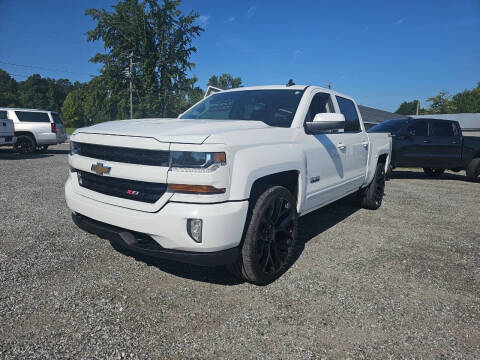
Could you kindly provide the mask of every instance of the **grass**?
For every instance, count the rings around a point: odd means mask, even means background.
[[[72,133],[77,129],[72,127],[68,127],[67,126],[66,131],[68,135],[72,135]]]

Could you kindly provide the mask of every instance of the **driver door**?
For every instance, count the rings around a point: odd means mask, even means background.
[[[317,134],[309,134],[305,133],[303,141],[306,154],[307,164],[306,194],[305,211],[312,210],[337,199],[343,195],[344,177],[345,154],[340,145],[343,133],[337,132]],[[316,114],[320,113],[335,112],[333,106],[330,93],[317,92],[312,95],[310,105],[304,121],[312,121]]]

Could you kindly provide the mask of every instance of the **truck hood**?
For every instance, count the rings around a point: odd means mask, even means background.
[[[230,120],[193,120],[172,118],[174,119],[144,119],[128,120],[105,122],[85,128],[78,129],[75,133],[83,133],[113,135],[141,137],[154,138],[161,142],[199,144],[203,143],[210,135],[218,135],[238,130],[259,129],[269,127],[265,123],[258,121]]]

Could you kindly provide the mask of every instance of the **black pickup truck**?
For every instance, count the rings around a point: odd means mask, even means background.
[[[446,169],[455,171],[466,170],[467,177],[474,181],[478,181],[480,176],[480,137],[464,137],[457,121],[421,118],[399,118],[386,121],[371,128],[367,132],[379,132],[390,133],[392,137],[392,156],[391,163],[392,169],[396,167],[422,167],[428,176],[441,176]]]

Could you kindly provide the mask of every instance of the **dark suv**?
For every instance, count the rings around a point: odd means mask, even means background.
[[[480,137],[469,137],[463,136],[459,123],[456,121],[425,118],[400,118],[386,121],[369,129],[368,132],[378,132],[391,133],[393,139],[392,146],[392,158],[391,163],[392,169],[396,167],[422,167],[428,176],[440,176],[447,169],[455,171],[466,170],[467,177],[473,180],[479,181],[480,171]]]

